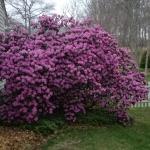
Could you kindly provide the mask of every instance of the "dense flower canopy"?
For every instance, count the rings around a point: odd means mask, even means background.
[[[55,15],[50,17],[46,16],[40,17],[38,22],[33,25],[33,32],[30,36],[25,30],[18,28],[10,32],[0,36],[0,80],[6,79],[4,93],[7,98],[6,100],[0,102],[0,119],[9,122],[26,122],[31,123],[36,121],[43,116],[53,114],[58,110],[65,113],[64,114],[67,120],[75,122],[77,113],[86,113],[87,107],[94,105],[104,108],[110,112],[115,114],[117,118],[120,122],[126,122],[129,118],[127,112],[128,108],[133,104],[142,100],[144,100],[147,95],[147,90],[145,86],[144,75],[139,73],[135,63],[132,58],[128,49],[119,47],[115,39],[100,27],[93,25],[88,21],[84,21],[80,22],[76,21],[72,18],[67,19],[61,16]]]

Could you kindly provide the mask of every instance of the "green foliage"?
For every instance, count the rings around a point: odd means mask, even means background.
[[[59,129],[65,128],[65,129],[69,128],[66,121],[65,120],[61,114],[58,118],[58,115],[54,116],[56,117],[49,117],[41,119],[38,122],[30,124],[10,124],[2,122],[1,123],[2,126],[8,126],[18,128],[25,130],[29,130],[42,135],[46,136],[50,134],[55,134],[61,130]],[[85,115],[81,114],[78,115],[78,122],[77,122],[71,125],[76,126],[76,125],[79,126],[94,127],[98,127],[110,125],[115,124],[113,125],[117,124],[117,121],[114,115],[113,114],[108,112],[103,109],[99,110],[101,109],[93,108],[95,109],[89,109]]]
[[[1,125],[5,126],[16,127],[25,130],[29,130],[34,132],[37,133],[44,135],[53,134],[58,132],[61,128],[69,126],[67,124],[67,123],[63,117],[62,115],[58,117],[58,115],[54,116],[56,117],[49,117],[42,119],[41,118],[38,122],[30,124],[7,124],[3,122],[1,122]],[[92,126],[98,126],[109,125],[117,123],[116,119],[113,114],[109,113],[106,111],[102,109],[102,110],[96,108],[94,109],[89,109],[85,115],[81,114],[78,115],[78,122],[72,125],[77,125],[77,124],[81,125]]]
[[[150,81],[150,73],[148,76],[148,81]]]
[[[36,123],[32,124],[26,124],[18,126],[20,127],[20,128],[29,130],[33,131],[37,133],[39,133],[43,135],[46,135],[55,133],[61,128],[65,125],[65,121],[61,118],[57,118],[53,119],[55,118],[49,119],[50,118],[45,118],[40,120]]]
[[[78,123],[81,124],[92,125],[97,126],[106,125],[115,124],[117,122],[115,116],[114,118],[114,114],[108,112],[103,109],[99,110],[100,109],[91,109],[89,110],[88,110],[86,115],[80,114],[78,117]]]
[[[147,52],[144,52],[142,56],[140,67],[142,68],[146,68],[145,67],[146,56]],[[150,54],[149,57],[148,68],[150,68]]]
[[[46,135],[57,133],[57,131],[64,127],[65,123],[65,119],[62,117],[50,117],[48,118],[49,117],[41,119],[38,122],[30,124],[26,123],[22,124],[18,124],[12,123],[11,124],[3,122],[3,121],[0,122],[0,126],[6,126],[12,128],[18,128],[24,130],[29,130],[39,134],[41,134],[45,136],[48,136]]]
[[[50,134],[57,133],[58,130],[66,126],[67,128],[67,123],[63,117],[63,116],[60,117],[56,116],[51,118],[46,118],[42,119],[36,123],[32,124],[29,124],[19,125],[19,128],[25,129],[33,131],[37,133],[42,133],[40,134],[46,135]],[[82,114],[78,115],[78,122],[76,122],[80,125],[95,126],[109,125],[117,123],[116,122],[116,120],[113,114],[109,113],[108,112],[104,110],[95,109],[91,109],[87,111],[86,115],[85,115]],[[75,124],[76,126],[76,123]]]

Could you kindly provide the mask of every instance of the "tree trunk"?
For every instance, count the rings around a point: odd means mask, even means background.
[[[145,75],[147,78],[148,72],[148,65],[149,53],[149,49],[147,49],[146,57],[145,64]]]
[[[140,67],[141,63],[143,55],[144,55],[143,49],[141,47],[141,50],[139,52],[139,69]]]
[[[28,28],[27,21],[27,4],[26,6],[27,2],[26,0],[24,3],[24,5],[25,9],[24,7],[25,15],[25,19],[24,17],[25,25],[26,30]]]

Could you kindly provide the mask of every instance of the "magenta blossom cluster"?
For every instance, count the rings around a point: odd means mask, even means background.
[[[144,75],[138,72],[138,70],[129,50],[125,48],[120,48],[114,38],[100,27],[98,25],[94,25],[89,21],[84,21],[80,22],[76,21],[72,18],[67,19],[61,16],[55,15],[50,17],[45,16],[40,17],[37,23],[33,24],[32,34],[30,35],[24,30],[19,27],[10,32],[0,36],[0,80],[6,80],[4,91],[4,93],[7,98],[2,102],[0,102],[0,119],[9,122],[26,122],[31,123],[37,121],[40,117],[48,115],[54,115],[56,111],[63,112],[67,120],[72,121],[76,121],[78,113],[86,113],[87,107],[95,105],[105,109],[116,116],[120,122],[125,122],[129,120],[129,117],[127,111],[130,106],[140,101],[144,100],[147,95],[147,90],[145,86]]]

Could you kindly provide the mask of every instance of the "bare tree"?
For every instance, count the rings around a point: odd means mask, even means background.
[[[149,61],[150,49],[148,47],[147,49],[145,62],[145,75],[147,78],[148,74],[148,63],[150,60]]]
[[[110,32],[119,39],[121,46],[123,46],[130,47],[138,60],[139,60],[138,54],[136,49],[141,49],[149,46],[147,44],[149,40],[150,42],[150,0],[82,0],[87,3],[86,6],[87,8],[85,13],[90,17],[97,23],[98,23],[103,26],[106,30]]]
[[[31,31],[31,21],[37,17],[38,16],[42,14],[47,12],[51,12],[51,11],[54,7],[54,5],[52,4],[48,4],[44,2],[42,1],[44,0],[6,0],[6,4],[12,7],[13,8],[13,12],[14,14],[19,16],[21,19],[25,27],[26,28],[27,28],[30,33]]]
[[[137,62],[140,65],[142,59],[146,49],[150,49],[150,45],[148,44],[150,41],[150,0],[83,0],[75,1],[77,0],[72,0],[70,4],[72,5],[71,10],[68,12],[72,12],[73,16],[77,16],[79,18],[78,16],[85,16],[89,17],[97,23],[104,27],[104,28],[118,38],[121,46],[130,47],[134,55]],[[148,50],[147,50],[145,64],[145,74],[147,72],[148,64],[150,61],[149,59],[150,55],[150,51]],[[78,10],[82,9],[82,11]]]
[[[85,2],[87,1],[81,0],[69,0],[69,1],[66,5],[63,10],[63,15],[71,17],[74,17],[76,19],[81,19],[85,17],[86,13],[85,14],[86,7],[86,3]]]

